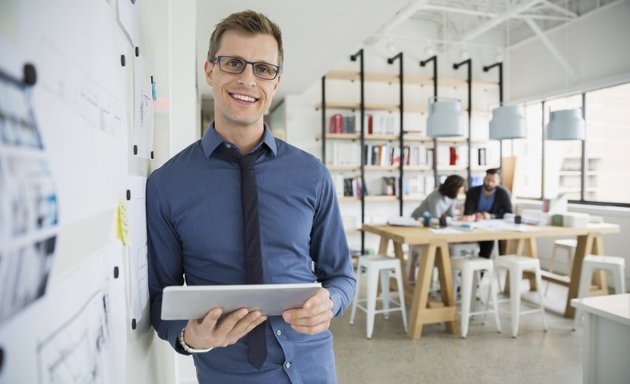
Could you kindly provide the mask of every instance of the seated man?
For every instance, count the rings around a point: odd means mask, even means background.
[[[500,185],[500,173],[499,169],[487,169],[484,179],[483,185],[470,188],[466,194],[463,219],[473,221],[501,218],[507,213],[512,213],[512,206],[509,192]],[[479,257],[489,258],[493,247],[494,241],[479,241],[480,250]]]

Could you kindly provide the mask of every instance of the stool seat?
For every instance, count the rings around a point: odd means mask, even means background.
[[[517,255],[504,255],[497,257],[494,261],[495,266],[499,267],[508,268],[514,265],[518,265],[525,270],[537,268],[540,268],[540,263],[539,259],[525,256]]]
[[[461,258],[452,260],[452,268],[461,270],[462,277],[462,286],[461,323],[461,337],[466,339],[468,331],[470,316],[478,314],[484,314],[484,319],[487,312],[493,312],[495,316],[495,321],[498,332],[502,332],[498,314],[497,293],[496,287],[492,283],[494,272],[493,261],[490,259],[476,257],[470,258]],[[479,271],[486,271],[489,275],[491,284],[488,292],[488,296],[485,301],[485,309],[481,311],[471,312],[472,296],[474,284],[474,274]],[[492,309],[488,310],[488,303],[492,302]]]
[[[613,278],[615,286],[615,294],[620,294],[625,293],[625,279],[624,274],[625,262],[625,258],[615,256],[593,255],[586,255],[583,260],[582,269],[580,277],[580,283],[577,297],[580,298],[588,297],[590,291],[593,272],[600,270],[605,270],[610,272]],[[582,316],[581,310],[578,308],[576,311],[573,326],[573,330],[575,330]]]
[[[540,305],[538,309],[527,311],[520,311],[520,283],[522,279],[523,271],[533,271],[535,274],[537,287],[541,287],[542,283],[540,263],[539,259],[518,255],[505,255],[494,258],[494,264],[495,268],[503,268],[508,270],[510,275],[510,297],[512,338],[516,338],[518,334],[519,324],[519,316],[537,312],[541,313],[543,322],[544,330],[547,331],[547,324],[545,314],[542,294],[538,290]]]
[[[575,239],[560,239],[554,241],[554,245],[561,247],[563,247],[575,249],[577,246],[577,240]]]
[[[588,263],[595,268],[603,268],[601,269],[607,268],[611,266],[625,266],[625,259],[622,257],[611,256],[595,255],[586,255],[583,260]],[[623,293],[622,291],[618,293]]]
[[[349,323],[353,326],[357,307],[367,313],[367,338],[371,340],[373,333],[375,315],[378,313],[383,313],[385,318],[389,319],[389,313],[395,311],[401,311],[404,329],[407,333],[407,320],[400,260],[396,258],[378,255],[374,256],[363,256],[359,257],[356,278],[356,288]],[[398,301],[390,300],[389,289],[390,272],[393,272],[397,283],[398,296]],[[363,278],[361,276],[364,269],[366,270],[367,278],[367,299],[359,299],[359,292]],[[381,300],[383,309],[376,311],[377,294],[379,275],[381,282]],[[390,301],[398,305],[395,307],[390,307]],[[366,301],[367,307],[360,304]]]

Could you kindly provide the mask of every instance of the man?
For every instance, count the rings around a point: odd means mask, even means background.
[[[464,209],[465,220],[476,221],[498,218],[502,218],[507,213],[512,213],[512,206],[509,192],[500,185],[500,178],[499,169],[487,169],[483,184],[484,185],[471,188],[466,194]],[[479,241],[480,250],[479,257],[489,258],[493,248],[494,241]]]
[[[149,280],[152,322],[160,337],[168,341],[180,353],[193,353],[199,383],[335,383],[336,379],[331,333],[328,329],[332,316],[339,316],[354,296],[355,285],[350,258],[331,177],[321,162],[312,156],[273,137],[262,119],[279,85],[283,56],[280,28],[263,15],[252,11],[231,14],[217,25],[212,35],[205,68],[206,80],[213,89],[215,118],[204,137],[175,156],[152,174],[147,183],[147,215],[149,258]],[[231,313],[222,313],[221,307],[210,310],[204,318],[185,321],[161,321],[162,288],[172,285],[217,285],[250,283],[249,255],[253,240],[258,242],[259,260],[262,264],[261,283],[301,283],[319,281],[323,287],[300,308],[285,311],[281,316],[268,316],[242,308]],[[249,205],[245,200],[245,154],[255,154],[255,187],[259,236],[252,235]]]

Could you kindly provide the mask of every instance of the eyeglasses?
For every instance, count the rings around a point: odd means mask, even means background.
[[[239,74],[243,72],[248,64],[251,64],[254,76],[266,80],[272,80],[276,78],[280,72],[280,68],[279,66],[263,62],[251,62],[237,57],[227,56],[216,56],[215,63],[219,63],[219,68],[224,72],[234,74]]]

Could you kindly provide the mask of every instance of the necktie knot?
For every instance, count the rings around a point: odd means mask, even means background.
[[[241,167],[253,168],[256,161],[265,151],[265,145],[261,145],[253,152],[243,155],[237,150],[227,146],[222,144],[217,147],[217,151],[220,155],[228,160],[239,163],[243,166]]]

